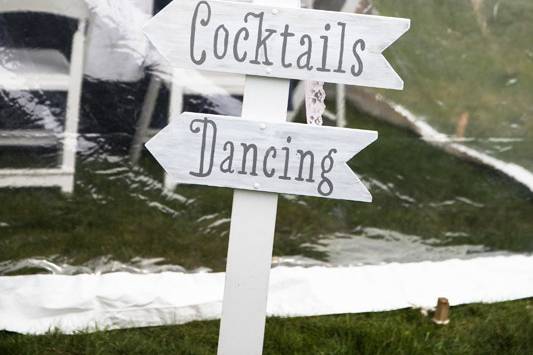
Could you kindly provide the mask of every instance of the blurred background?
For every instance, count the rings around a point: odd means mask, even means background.
[[[169,117],[185,111],[239,115],[244,85],[243,76],[171,69],[142,35],[142,25],[169,2],[161,0],[81,0],[64,14],[29,12],[23,9],[0,9],[0,275],[49,273],[64,274],[121,271],[145,273],[163,271],[224,271],[233,191],[229,189],[173,184],[142,144],[168,123]],[[352,265],[466,258],[490,255],[529,254],[533,251],[533,41],[533,2],[526,0],[397,1],[393,0],[303,1],[305,7],[410,18],[412,29],[384,54],[406,83],[404,92],[328,85],[324,124],[378,130],[381,138],[349,163],[375,197],[372,204],[284,195],[280,198],[273,265]],[[293,82],[288,118],[297,122],[306,123],[302,83]]]

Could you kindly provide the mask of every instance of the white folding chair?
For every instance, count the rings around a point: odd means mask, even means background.
[[[56,91],[67,91],[66,114],[64,132],[61,136],[49,130],[32,130],[0,131],[0,146],[37,146],[45,144],[62,144],[61,164],[58,168],[44,169],[0,169],[0,187],[22,187],[37,186],[42,187],[59,186],[63,192],[72,193],[74,186],[74,180],[77,136],[85,49],[86,28],[89,16],[89,9],[83,0],[0,0],[0,13],[31,12],[43,13],[71,18],[78,20],[78,26],[73,38],[70,62],[58,50],[44,49],[9,49],[9,58],[4,58],[0,63],[0,90],[12,91],[29,90]]]
[[[171,77],[167,83],[170,93],[170,103],[168,113],[169,118],[174,118],[183,111],[184,99],[186,95],[225,96],[229,95],[242,96],[244,89],[244,75],[210,72],[201,74],[194,70],[177,69],[173,69]],[[144,143],[156,134],[158,130],[150,130],[149,126],[155,107],[159,91],[162,85],[162,79],[155,76],[153,76],[148,87],[141,113],[138,120],[130,151],[130,159],[133,164],[137,164],[140,158]],[[165,174],[164,185],[167,190],[174,190],[178,182],[173,181],[169,176]]]

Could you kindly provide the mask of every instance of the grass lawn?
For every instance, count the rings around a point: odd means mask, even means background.
[[[411,18],[411,29],[386,51],[386,55],[405,82],[405,91],[379,90],[381,94],[401,104],[426,120],[440,131],[450,135],[455,134],[461,118],[466,119],[465,143],[501,159],[514,162],[533,170],[533,160],[530,153],[533,149],[533,107],[531,96],[533,89],[533,2],[529,0],[462,0],[458,1],[424,0],[372,0],[380,15]]]
[[[359,113],[349,105],[348,115],[349,127],[379,130],[380,140],[356,156],[350,164],[368,186],[374,197],[372,204],[284,195],[280,198],[274,249],[274,256],[301,255],[319,260],[336,263],[328,248],[329,243],[355,241],[359,238],[393,241],[400,237],[390,231],[418,240],[412,243],[441,249],[463,247],[469,250],[466,254],[494,251],[533,252],[533,197],[527,189],[491,170],[460,160],[426,144],[410,132],[391,126]],[[144,156],[141,166],[131,166],[125,156],[108,149],[108,140],[100,145],[95,144],[78,159],[75,193],[69,197],[51,189],[0,189],[0,262],[12,262],[26,258],[42,257],[60,264],[84,265],[95,258],[108,255],[115,260],[127,262],[138,256],[147,258],[162,257],[165,262],[187,268],[208,267],[215,271],[224,271],[232,194],[232,190],[202,186],[179,186],[174,193],[164,193],[161,184],[162,170],[148,153]],[[349,263],[366,262],[362,258],[373,253],[377,257],[372,262],[390,261],[394,256],[368,246],[357,260],[351,259]],[[39,270],[25,269],[5,274],[33,273]],[[423,258],[432,259],[433,255],[425,250]],[[465,256],[459,252],[452,257]]]
[[[494,171],[460,160],[428,145],[409,132],[384,124],[349,107],[348,127],[378,130],[381,138],[349,163],[375,195],[372,205],[284,195],[280,199],[274,256],[300,255],[335,264],[335,260],[326,246],[337,239],[375,238],[393,242],[396,236],[386,232],[419,238],[424,245],[433,247],[466,246],[478,251],[533,252],[533,198],[530,191]],[[126,263],[136,257],[162,257],[166,263],[181,265],[188,269],[208,267],[215,271],[224,270],[232,190],[194,186],[181,186],[173,193],[162,192],[162,170],[147,153],[138,167],[129,165],[124,149],[113,149],[113,139],[100,138],[95,142],[85,142],[88,149],[79,157],[75,193],[69,197],[51,189],[0,189],[0,266],[26,258],[41,257],[59,263],[83,265],[103,255]],[[533,90],[533,2],[529,0],[500,1],[376,0],[375,5],[382,15],[412,18],[412,29],[386,53],[406,84],[406,91],[378,91],[423,117],[441,131],[453,136],[461,117],[469,116],[465,133],[466,143],[500,158],[533,168],[533,109],[531,97]],[[452,308],[450,326],[436,326],[417,310],[291,319],[271,318],[267,322],[264,354],[533,354],[533,299],[489,305],[471,305]],[[0,355],[50,354],[213,354],[216,350],[219,322],[213,321],[176,326],[99,332],[69,336],[53,333],[43,336],[25,336],[0,331]],[[1,166],[27,166],[28,157],[22,158],[15,152],[0,151]],[[46,166],[55,159],[39,156],[31,159]],[[4,274],[34,273],[42,270],[24,269]],[[369,247],[364,253],[376,252],[386,262],[388,256]]]
[[[404,354],[408,355],[447,354],[533,354],[533,299],[487,305],[477,304],[451,308],[451,323],[446,326],[437,326],[417,310],[404,310],[388,312],[288,319],[272,318],[267,320],[264,354]],[[83,333],[70,336],[52,333],[44,336],[27,336],[0,332],[0,355],[60,354],[64,355],[85,354],[97,355],[102,354],[148,354],[152,355],[167,354],[212,354],[216,352],[219,321],[189,323],[185,325],[99,332],[88,334]]]
[[[343,264],[330,251],[340,244],[363,239],[402,241],[441,249],[463,247],[454,257],[483,252],[533,252],[533,198],[530,191],[492,170],[463,161],[428,145],[412,133],[393,127],[357,112],[348,106],[348,127],[379,130],[379,139],[349,162],[375,197],[372,204],[282,195],[280,199],[274,250],[274,256],[302,256],[336,264]],[[61,264],[86,265],[96,258],[105,256],[127,263],[136,257],[164,258],[167,263],[181,265],[188,269],[207,267],[215,271],[224,271],[232,193],[229,189],[182,185],[172,194],[162,192],[162,170],[149,154],[144,155],[140,166],[130,166],[126,154],[129,141],[118,148],[117,137],[100,137],[86,145],[78,160],[75,193],[69,198],[51,189],[0,189],[0,263],[11,263],[22,259],[39,257]],[[533,168],[533,107],[531,97],[533,90],[533,2],[529,0],[498,1],[376,0],[374,4],[381,15],[412,18],[412,29],[385,53],[406,83],[406,90],[379,92],[422,116],[441,131],[453,135],[459,118],[466,111],[470,118],[465,132],[467,144],[509,161]],[[108,122],[112,129],[114,123],[125,121],[132,127],[133,113],[117,112],[106,100],[100,106],[89,100],[91,110],[85,120]],[[1,150],[0,167],[28,166],[28,160],[11,151]],[[362,253],[378,255],[369,262],[414,261],[407,258],[399,260],[373,245]],[[54,159],[42,154],[31,159],[46,166]],[[111,101],[122,110],[132,104],[127,101]],[[26,269],[0,273],[15,274],[40,271]],[[440,257],[427,251],[423,258]],[[367,262],[360,256],[349,263]],[[100,93],[89,99],[111,96]]]

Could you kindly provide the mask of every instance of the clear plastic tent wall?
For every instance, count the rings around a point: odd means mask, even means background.
[[[232,193],[230,189],[175,184],[145,149],[143,143],[183,111],[240,116],[245,77],[239,75],[172,69],[143,36],[142,25],[168,2],[145,0],[80,0],[64,15],[19,11],[3,11],[0,0],[0,276],[49,274],[60,275],[100,274],[123,271],[135,274],[221,272],[225,268],[231,210]],[[530,0],[402,1],[385,0],[317,1],[302,4],[316,8],[411,18],[413,28],[385,54],[405,82],[405,91],[388,91],[349,86],[339,101],[335,85],[326,85],[328,114],[324,116],[324,124],[379,130],[380,140],[349,162],[375,197],[372,204],[284,195],[280,197],[273,260],[273,266],[298,267],[340,267],[523,255],[533,252],[533,47],[533,4]],[[288,118],[305,125],[304,83],[292,82]],[[345,106],[345,117],[339,116],[339,102]]]

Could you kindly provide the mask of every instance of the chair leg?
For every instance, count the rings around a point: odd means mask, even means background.
[[[64,136],[62,142],[62,155],[61,170],[68,174],[68,178],[58,180],[58,184],[63,192],[68,193],[72,193],[74,189],[74,180],[76,161],[78,128],[80,112],[81,88],[81,81],[80,83],[80,90],[70,89],[67,95],[67,104]]]
[[[85,49],[85,35],[86,21],[80,21],[78,25],[78,29],[73,38],[73,45],[71,58],[70,79],[69,89],[67,94],[66,115],[63,144],[63,148],[61,170],[67,174],[66,178],[60,180],[58,183],[62,191],[68,193],[72,193],[74,189],[77,145],[78,132],[83,75]]]
[[[183,110],[184,92],[183,88],[181,84],[178,79],[178,76],[173,75],[172,80],[170,87],[170,95],[169,116],[169,120],[176,119]],[[164,181],[164,188],[168,191],[174,191],[178,185],[178,182],[173,179],[167,174],[165,172]]]
[[[74,174],[72,174],[66,176],[58,182],[60,186],[61,191],[66,194],[72,194],[74,189]]]
[[[337,91],[336,95],[337,107],[337,126],[340,127],[344,127],[347,125],[346,116],[346,89],[344,84],[337,84]]]
[[[130,160],[132,164],[136,165],[139,161],[142,151],[144,143],[146,139],[151,120],[157,102],[157,98],[161,87],[161,80],[152,75],[145,97],[140,117],[137,123],[132,143],[130,149]]]
[[[293,89],[292,96],[292,103],[293,111],[288,113],[288,120],[289,122],[293,122],[297,113],[298,113],[300,109],[304,106],[305,102],[305,84],[303,81],[299,81],[295,86]]]

